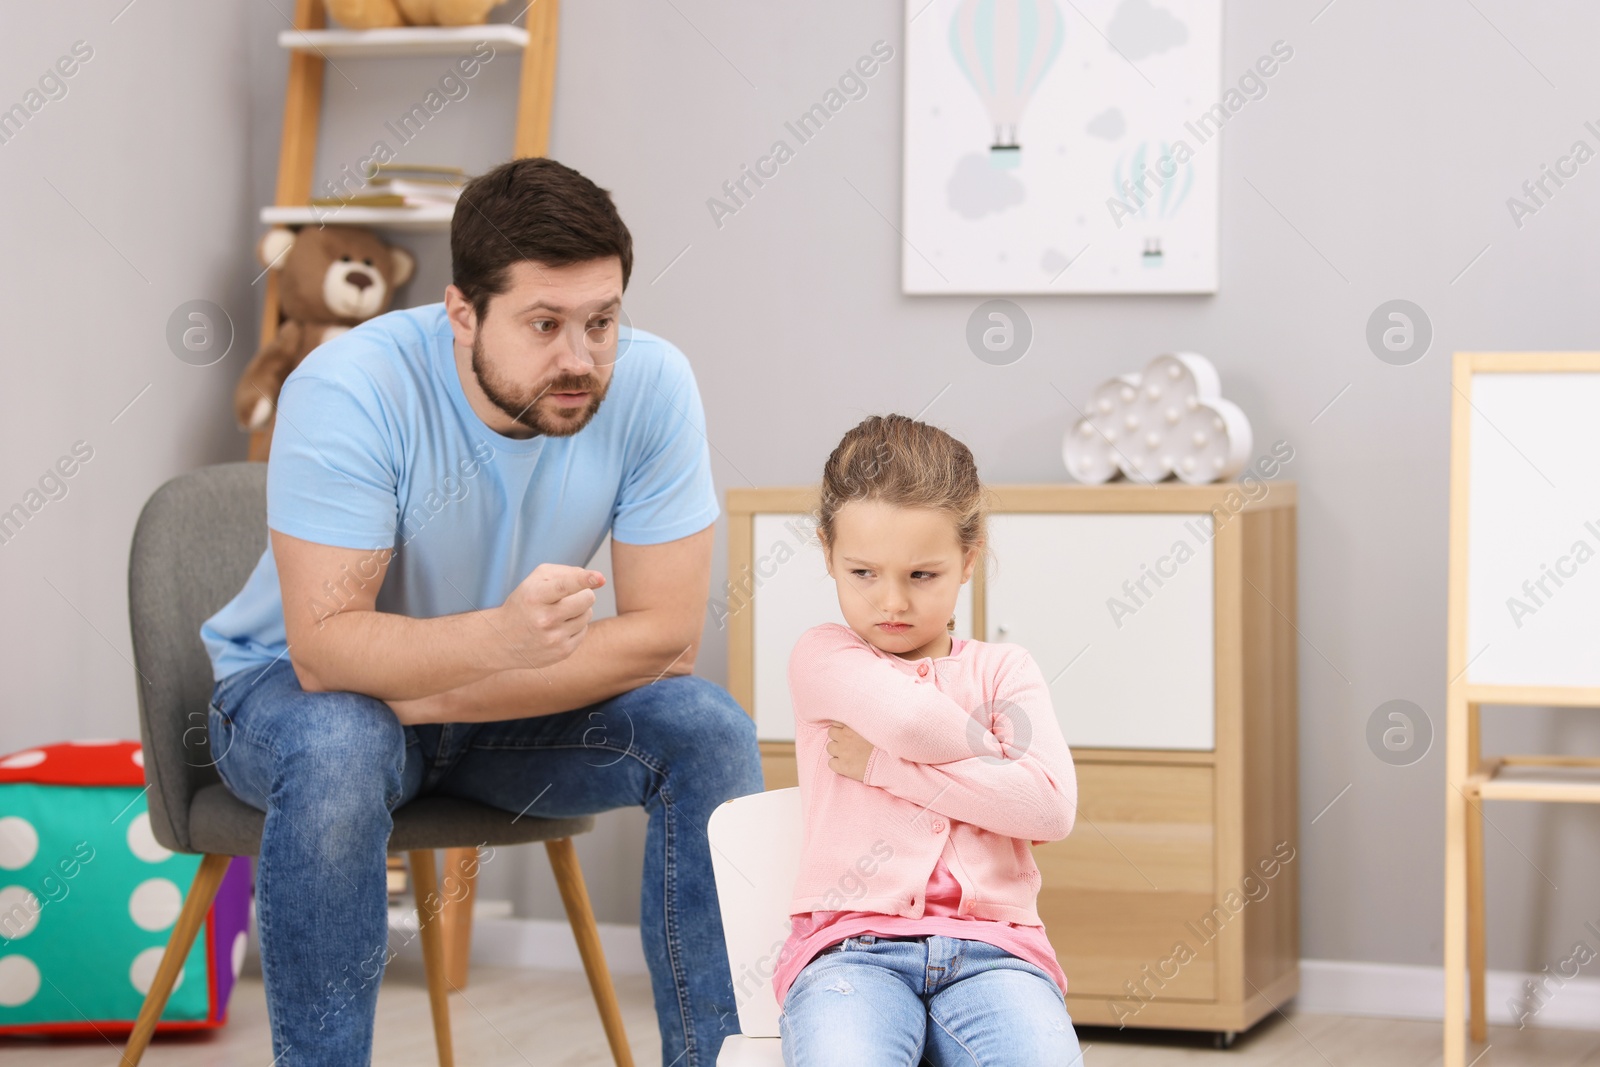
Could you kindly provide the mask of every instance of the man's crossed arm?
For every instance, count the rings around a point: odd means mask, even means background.
[[[665,676],[691,673],[698,648],[709,589],[713,527],[657,546],[611,542],[617,616],[591,623],[594,589],[605,581],[597,571],[542,563],[498,607],[421,620],[374,609],[387,568],[389,553],[335,548],[271,532],[283,599],[289,656],[302,686],[309,691],[342,690],[363,693],[387,701],[403,722],[492,721],[573,710],[621,694]],[[331,614],[319,603],[328,580],[343,581],[348,598]]]

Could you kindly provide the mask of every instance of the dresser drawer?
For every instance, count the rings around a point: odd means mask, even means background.
[[[1146,765],[1078,762],[1079,810],[1075,828],[1067,840],[1035,846],[1034,855],[1043,876],[1038,908],[1073,994],[1128,998],[1127,981],[1163,999],[1212,1000],[1216,996],[1215,951],[1206,924],[1215,898],[1214,771],[1210,766],[1174,764]],[[1185,962],[1175,948],[1181,941],[1194,956]]]

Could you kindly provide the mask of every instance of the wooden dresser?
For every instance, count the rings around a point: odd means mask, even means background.
[[[1299,980],[1297,769],[1296,485],[1282,480],[1250,485],[993,485],[989,560],[962,589],[956,633],[1028,647],[1047,679],[1079,776],[1079,814],[1071,837],[1033,849],[1044,879],[1038,907],[1069,982],[1068,1010],[1079,1024],[1211,1030],[1230,1040],[1297,993]],[[711,600],[714,624],[728,632],[730,690],[757,722],[768,789],[797,783],[786,672],[789,653],[801,632],[823,621],[843,621],[814,533],[814,488],[730,489],[728,578],[723,597]]]

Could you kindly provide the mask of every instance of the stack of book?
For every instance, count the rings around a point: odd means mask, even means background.
[[[318,207],[398,207],[454,206],[459,197],[461,188],[470,177],[458,167],[392,163],[377,165],[375,173],[360,190],[350,195],[311,198],[310,205]]]

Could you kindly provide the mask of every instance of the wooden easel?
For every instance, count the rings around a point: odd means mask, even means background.
[[[1600,783],[1594,776],[1572,773],[1600,771],[1600,759],[1555,755],[1482,756],[1479,712],[1484,705],[1600,707],[1600,683],[1581,685],[1475,680],[1470,669],[1494,642],[1477,649],[1468,648],[1471,617],[1469,545],[1474,419],[1480,413],[1486,433],[1512,439],[1474,403],[1474,379],[1497,374],[1600,374],[1600,352],[1458,353],[1454,358],[1451,456],[1446,751],[1446,881],[1444,954],[1445,984],[1443,1067],[1466,1067],[1463,1013],[1469,1014],[1471,1041],[1486,1041],[1486,921],[1484,898],[1483,800],[1600,803]],[[1548,481],[1538,468],[1545,455],[1522,456],[1529,468],[1528,482]],[[1584,424],[1571,427],[1578,449],[1594,435]],[[1553,414],[1547,421],[1564,426]],[[1466,1007],[1470,982],[1470,1012]]]
[[[275,206],[296,208],[310,205],[326,60],[314,44],[315,34],[327,28],[323,0],[296,0],[293,24],[295,31],[286,88]],[[527,46],[523,47],[512,158],[544,156],[548,147],[555,76],[559,0],[536,0],[526,11]],[[464,989],[467,981],[475,884],[475,849],[446,849],[444,879],[461,879],[467,891],[462,895],[446,894],[441,914],[446,975],[451,986]],[[270,270],[267,274],[259,340],[263,348],[275,338],[280,325],[279,275]],[[269,455],[273,424],[251,434],[248,459],[265,462]],[[424,37],[428,31],[422,28],[405,31],[375,31],[372,40],[382,40],[381,34],[410,33]],[[407,53],[374,49],[372,55]]]

